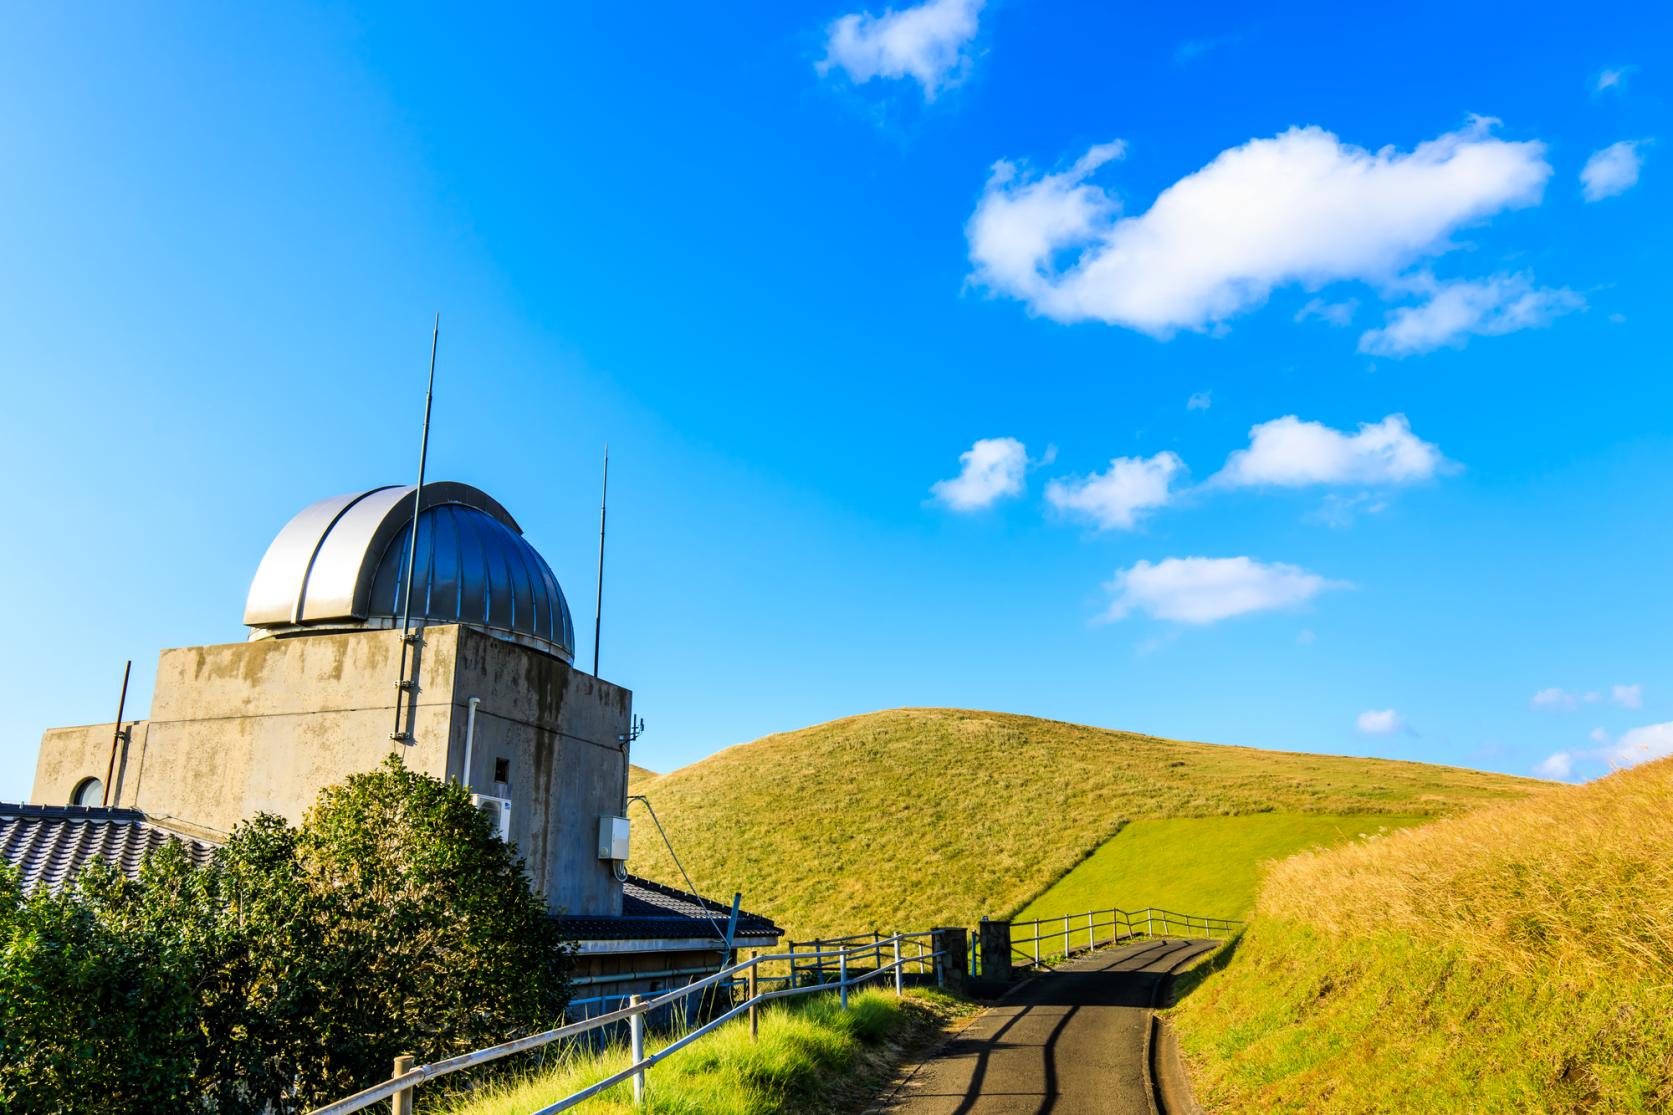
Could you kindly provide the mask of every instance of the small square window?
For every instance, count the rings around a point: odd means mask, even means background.
[[[509,759],[498,756],[495,760],[494,771],[494,781],[501,784],[508,783],[509,779]]]

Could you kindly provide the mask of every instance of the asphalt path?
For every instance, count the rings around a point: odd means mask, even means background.
[[[1050,1112],[1059,1115],[1150,1115],[1155,1110],[1148,1061],[1152,1006],[1159,982],[1188,959],[1212,948],[1216,942],[1168,939],[1094,953],[1034,977],[951,1039],[936,1056],[916,1067],[876,1111],[900,1115],[1003,1115]]]

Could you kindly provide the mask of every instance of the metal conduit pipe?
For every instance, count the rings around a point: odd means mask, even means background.
[[[468,791],[470,787],[470,776],[477,711],[481,698],[472,695],[467,702],[468,708],[463,763],[460,781],[462,786]]]

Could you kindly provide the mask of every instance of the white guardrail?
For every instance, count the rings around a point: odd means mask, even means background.
[[[1012,953],[1021,955],[1034,966],[1079,952],[1112,945],[1131,938],[1165,936],[1199,936],[1219,939],[1232,936],[1244,924],[1238,920],[1194,916],[1152,907],[1136,911],[1127,911],[1116,908],[1028,921],[1010,923]],[[1061,947],[1042,953],[1042,943],[1061,940]],[[1018,937],[1018,931],[1033,930],[1028,935]],[[1030,944],[1031,950],[1020,947]]]
[[[628,1006],[554,1029],[424,1065],[412,1066],[409,1058],[398,1058],[393,1078],[331,1104],[313,1110],[309,1115],[346,1115],[389,1099],[394,1115],[406,1115],[412,1111],[412,1090],[426,1081],[626,1021],[629,1025],[631,1062],[628,1067],[532,1113],[546,1115],[568,1110],[605,1090],[632,1078],[635,1104],[642,1104],[646,1071],[747,1010],[753,1037],[758,1023],[756,1008],[769,1001],[836,989],[845,1010],[851,989],[892,971],[896,995],[903,993],[907,966],[933,967],[937,984],[945,983],[944,950],[935,949],[933,930],[868,940],[864,946],[823,952],[791,952],[757,956],[648,1000],[633,995]],[[645,1016],[709,988],[741,980],[747,981],[749,996],[651,1055],[644,1052]],[[793,974],[788,986],[770,991],[759,991],[759,966],[772,963],[807,964],[834,961],[838,977],[835,982],[816,982],[797,987]],[[892,962],[854,976],[849,975],[849,958],[889,950]]]

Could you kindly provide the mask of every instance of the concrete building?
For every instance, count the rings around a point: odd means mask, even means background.
[[[377,765],[394,749],[410,768],[462,783],[524,857],[534,887],[582,940],[582,977],[623,984],[631,973],[712,971],[725,949],[717,923],[732,924],[732,946],[769,947],[780,935],[770,922],[628,875],[628,763],[634,723],[631,691],[573,668],[574,632],[569,608],[556,577],[507,510],[483,491],[458,483],[426,484],[412,548],[414,489],[397,485],[324,500],[303,509],[276,536],[254,575],[245,610],[247,642],[163,650],[149,719],[47,731],[42,740],[31,800],[51,811],[12,810],[10,830],[0,827],[0,852],[13,861],[44,825],[132,825],[212,842],[260,810],[298,821],[322,788]],[[409,575],[412,636],[401,633]],[[661,975],[637,990],[659,990],[677,976]]]

